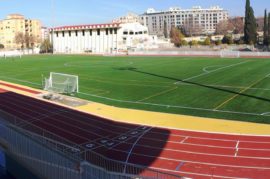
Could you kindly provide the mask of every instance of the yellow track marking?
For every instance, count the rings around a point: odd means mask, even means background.
[[[141,102],[149,99],[155,97],[159,96],[163,94],[165,94],[172,91],[176,90],[178,87],[174,87],[174,88],[169,89],[155,94],[150,96],[136,102]]]
[[[245,88],[230,98],[219,105],[215,108],[213,109],[216,110],[222,107],[226,104],[228,103],[237,97],[241,94],[245,92],[246,91],[260,82],[266,78],[268,77],[266,76],[256,81],[249,86]]]

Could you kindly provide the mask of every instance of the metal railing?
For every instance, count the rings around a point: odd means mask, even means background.
[[[0,137],[4,139],[6,134],[6,139],[12,149],[12,153],[16,153],[16,157],[20,160],[25,161],[31,161],[30,169],[32,168],[46,178],[50,174],[46,174],[52,170],[57,176],[57,171],[63,175],[65,171],[66,173],[74,178],[110,178],[123,179],[127,178],[146,179],[152,179],[156,178],[163,179],[181,179],[183,177],[151,169],[146,166],[142,166],[113,160],[94,151],[86,150],[80,146],[64,138],[26,121],[4,111],[0,110],[0,121],[2,121],[2,128],[5,128],[7,132],[0,131]],[[52,166],[57,166],[57,170]],[[60,160],[63,163],[59,163]],[[55,178],[51,176],[50,178]]]

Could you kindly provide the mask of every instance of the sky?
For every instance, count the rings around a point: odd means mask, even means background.
[[[41,20],[42,24],[47,27],[67,25],[91,24],[100,23],[107,23],[116,18],[125,15],[129,12],[140,14],[144,13],[149,8],[153,8],[157,10],[165,10],[170,8],[168,7],[180,7],[183,9],[191,8],[193,6],[200,6],[204,8],[217,5],[229,11],[230,16],[244,16],[245,0],[0,0],[0,19],[4,19],[8,14],[15,13],[19,13],[25,16],[26,18],[37,19]],[[251,4],[254,10],[256,16],[263,16],[265,7],[270,10],[270,5],[269,0],[251,0]]]

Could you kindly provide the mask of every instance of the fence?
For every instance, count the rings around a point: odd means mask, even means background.
[[[146,167],[128,164],[123,162],[115,161],[101,155],[92,151],[87,151],[75,144],[63,138],[41,128],[16,117],[1,110],[0,111],[0,139],[4,140],[8,146],[7,150],[14,158],[36,174],[41,178],[46,178],[55,179],[59,178],[72,179],[85,179],[89,178],[94,179],[128,179],[126,178],[135,179],[152,179],[156,178],[161,179],[180,179],[184,177],[173,175],[150,169]]]
[[[160,50],[162,51],[143,51],[129,52],[129,55],[150,55],[156,56],[154,55],[167,56],[207,56],[220,57],[221,55],[221,51],[164,51]],[[239,57],[269,57],[270,59],[270,52],[253,52],[239,51]]]

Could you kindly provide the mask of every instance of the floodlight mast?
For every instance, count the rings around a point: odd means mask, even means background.
[[[52,13],[50,14],[52,14],[51,19],[52,17],[51,21],[52,20],[51,24],[52,22],[51,27],[51,36],[52,50],[52,54],[54,54],[54,22],[55,24],[54,20],[55,22],[54,15],[54,0],[51,0],[51,9]]]

